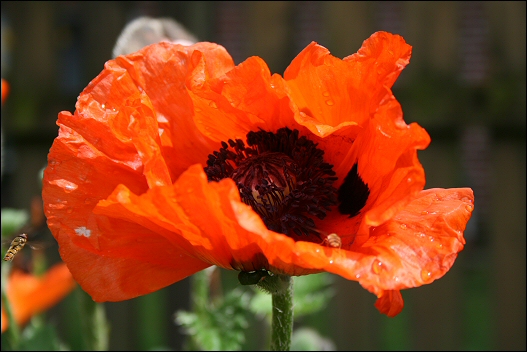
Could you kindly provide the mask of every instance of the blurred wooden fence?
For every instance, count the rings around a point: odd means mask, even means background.
[[[237,63],[252,55],[263,57],[273,72],[282,73],[294,56],[313,39],[341,58],[355,52],[374,31],[384,30],[400,34],[414,47],[411,63],[403,72],[393,91],[402,104],[406,122],[417,122],[428,130],[432,138],[432,146],[419,154],[427,173],[427,187],[471,187],[475,190],[476,210],[467,230],[467,246],[450,272],[442,279],[428,286],[402,292],[407,306],[399,317],[390,319],[380,315],[373,306],[375,298],[355,283],[337,278],[337,295],[325,313],[319,330],[336,341],[337,349],[403,349],[422,350],[486,349],[526,349],[526,161],[525,148],[526,126],[526,2],[283,2],[170,2],[148,1],[124,2],[74,2],[2,2],[2,76],[12,84],[11,95],[3,113],[2,123],[5,140],[6,160],[2,184],[2,207],[27,208],[32,196],[40,193],[36,179],[37,171],[45,165],[47,152],[57,132],[55,121],[59,110],[73,111],[77,94],[100,72],[124,24],[137,16],[171,17],[184,25],[201,40],[218,42],[228,49]],[[150,346],[136,342],[141,336],[157,330],[160,341],[151,341],[180,349],[183,337],[171,322],[171,313],[188,306],[188,279],[155,294],[164,305],[151,306],[146,298],[106,305],[112,327],[111,349],[142,349]],[[66,311],[71,302],[67,301],[56,309],[58,313]],[[164,319],[149,319],[148,315],[164,314]]]

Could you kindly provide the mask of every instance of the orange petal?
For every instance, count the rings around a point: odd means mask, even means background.
[[[167,240],[157,233],[132,225],[125,221],[118,221],[93,213],[93,209],[101,199],[106,199],[120,183],[126,184],[133,191],[140,194],[147,189],[146,179],[139,170],[134,170],[135,164],[113,159],[95,148],[76,132],[62,124],[59,137],[55,141],[50,151],[49,164],[44,173],[43,201],[49,227],[59,244],[62,258],[69,266],[73,275],[83,288],[99,301],[127,299],[159,289],[206,267],[201,261],[197,261],[184,255],[173,255],[173,248]],[[146,279],[137,284],[129,279],[144,274]],[[70,122],[71,115],[64,114],[60,117]]]
[[[13,314],[18,324],[23,325],[34,315],[39,313],[49,308],[54,305],[69,293],[75,286],[75,282],[65,263],[61,263],[56,265],[49,269],[43,277],[39,277],[16,270],[11,273],[8,280],[7,297],[10,303]],[[2,325],[2,331],[4,330],[4,322]],[[5,324],[6,329],[8,324]]]
[[[147,47],[137,53],[130,56],[121,57],[116,63],[126,68],[133,81],[144,90],[145,94],[152,100],[158,122],[165,161],[169,167],[173,181],[190,165],[198,162],[204,163],[208,155],[217,145],[199,131],[193,120],[194,112],[194,106],[184,83],[200,60],[208,77],[216,77],[222,75],[234,66],[233,60],[224,48],[214,43],[199,43],[189,46],[184,46],[167,43],[159,43]]]
[[[307,127],[317,136],[324,137],[344,127],[356,125],[361,126],[370,118],[386,95],[403,68],[408,63],[412,49],[401,37],[384,32],[377,32],[364,42],[363,46],[358,53],[342,60],[331,55],[327,49],[313,42],[304,49],[292,62],[285,72],[284,77],[291,90],[292,98],[299,107],[300,115],[297,121]]]
[[[158,233],[147,230],[139,226],[123,221],[112,219],[105,224],[100,221],[99,226],[80,229],[71,229],[65,228],[62,235],[58,238],[61,256],[67,263],[73,275],[84,290],[97,302],[126,300],[156,291],[197,272],[209,266],[209,265],[186,255],[175,247]],[[85,236],[89,232],[89,236],[99,236],[100,250],[91,247],[88,243],[77,241],[75,237]]]
[[[406,43],[403,37],[386,32],[380,31],[371,35],[368,39],[364,41],[358,52],[349,56],[344,58],[344,61],[354,63],[355,69],[359,74],[361,84],[365,90],[373,92],[378,92],[381,87],[391,88],[403,69],[408,65],[411,55],[412,47]]]
[[[375,306],[380,312],[390,317],[394,317],[399,314],[402,310],[404,306],[404,302],[400,291],[396,290],[389,290],[383,292],[381,296],[376,300]]]
[[[251,57],[234,68],[223,76],[216,79],[207,79],[204,68],[196,69],[189,82],[195,109],[195,123],[204,135],[219,142],[239,138],[245,140],[246,134],[259,128],[274,131],[285,126],[290,126],[294,121],[290,100],[285,91],[286,88],[279,75],[271,76],[268,68],[264,61],[257,57]]]
[[[425,149],[430,142],[430,138],[426,131],[418,125],[414,123],[407,125],[402,121],[402,115],[399,104],[395,99],[391,99],[380,107],[378,112],[365,129],[357,138],[349,154],[336,169],[338,175],[348,160],[349,169],[356,161],[358,165],[358,172],[363,181],[367,184],[370,191],[370,195],[366,204],[362,211],[364,218],[362,226],[376,226],[390,218],[400,209],[418,192],[424,188],[425,182],[425,175],[424,170],[417,157],[417,150]]]
[[[361,285],[379,297],[384,290],[399,290],[428,284],[444,275],[453,264],[457,256],[464,246],[463,232],[473,210],[473,194],[471,189],[460,188],[458,189],[429,189],[423,191],[390,220],[378,227],[372,227],[367,241],[361,244],[353,243],[343,258],[336,258],[333,272],[342,276],[359,281]]]

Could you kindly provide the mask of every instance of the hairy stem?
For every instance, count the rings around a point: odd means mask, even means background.
[[[270,351],[288,351],[290,350],[293,325],[293,279],[289,276],[284,276],[280,275],[276,277],[287,287],[284,289],[272,294],[272,328]]]

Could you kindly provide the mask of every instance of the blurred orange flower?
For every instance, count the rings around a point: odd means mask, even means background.
[[[22,325],[28,322],[32,316],[48,309],[57,303],[73,290],[75,286],[75,282],[65,263],[60,263],[50,268],[43,277],[38,277],[15,268],[11,273],[8,280],[6,292],[14,317],[18,324]],[[2,321],[1,328],[3,333],[7,329],[8,325],[7,315],[2,306]]]
[[[4,103],[5,99],[6,99],[9,92],[9,84],[3,79],[1,79],[1,99],[2,104]]]
[[[462,234],[474,208],[471,188],[424,190],[425,174],[416,152],[427,147],[431,138],[417,123],[406,124],[391,87],[410,59],[411,47],[399,36],[379,31],[366,40],[358,52],[341,60],[331,55],[326,48],[312,42],[292,62],[283,75],[271,75],[265,61],[253,56],[237,66],[223,47],[209,42],[185,46],[163,42],[107,62],[103,71],[80,94],[75,113],[61,112],[58,119],[59,133],[50,151],[44,177],[43,198],[49,227],[60,245],[60,253],[76,280],[96,301],[120,301],[163,288],[211,265],[242,271],[266,269],[278,274],[301,275],[326,271],[354,280],[378,297],[376,308],[392,317],[404,308],[400,290],[430,283],[448,272],[465,242]]]

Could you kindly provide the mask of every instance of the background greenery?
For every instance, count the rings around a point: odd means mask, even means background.
[[[475,192],[475,212],[466,233],[467,244],[453,268],[445,277],[431,285],[402,292],[406,305],[402,313],[393,319],[380,315],[374,307],[375,297],[353,282],[332,276],[334,295],[326,309],[304,317],[296,327],[308,326],[334,341],[337,349],[403,349],[416,350],[483,349],[526,350],[526,223],[525,219],[526,171],[525,143],[526,131],[526,2],[520,2],[225,2],[171,2],[149,1],[117,2],[10,2],[2,1],[2,77],[11,84],[11,92],[2,110],[2,127],[4,142],[1,206],[29,210],[31,199],[41,193],[36,175],[46,163],[46,155],[57,132],[56,120],[59,110],[73,111],[77,95],[102,69],[121,30],[128,21],[140,15],[171,17],[184,25],[201,40],[218,42],[227,48],[237,63],[252,55],[262,56],[273,72],[282,73],[294,56],[313,39],[326,47],[335,55],[342,58],[357,51],[363,41],[377,30],[385,30],[402,35],[413,48],[412,59],[393,89],[401,104],[407,122],[417,122],[429,131],[432,141],[430,147],[419,154],[427,174],[427,187],[472,187]],[[110,350],[139,350],[159,347],[182,349],[185,342],[181,327],[175,326],[173,313],[190,307],[190,278],[150,295],[124,302],[104,304],[111,329]],[[81,348],[78,341],[83,332],[76,310],[77,298],[73,293],[46,315],[72,349]],[[247,348],[261,346],[265,339],[262,318],[249,318]],[[223,291],[237,287],[236,273],[222,270]],[[47,249],[50,261],[58,260],[56,245]]]

